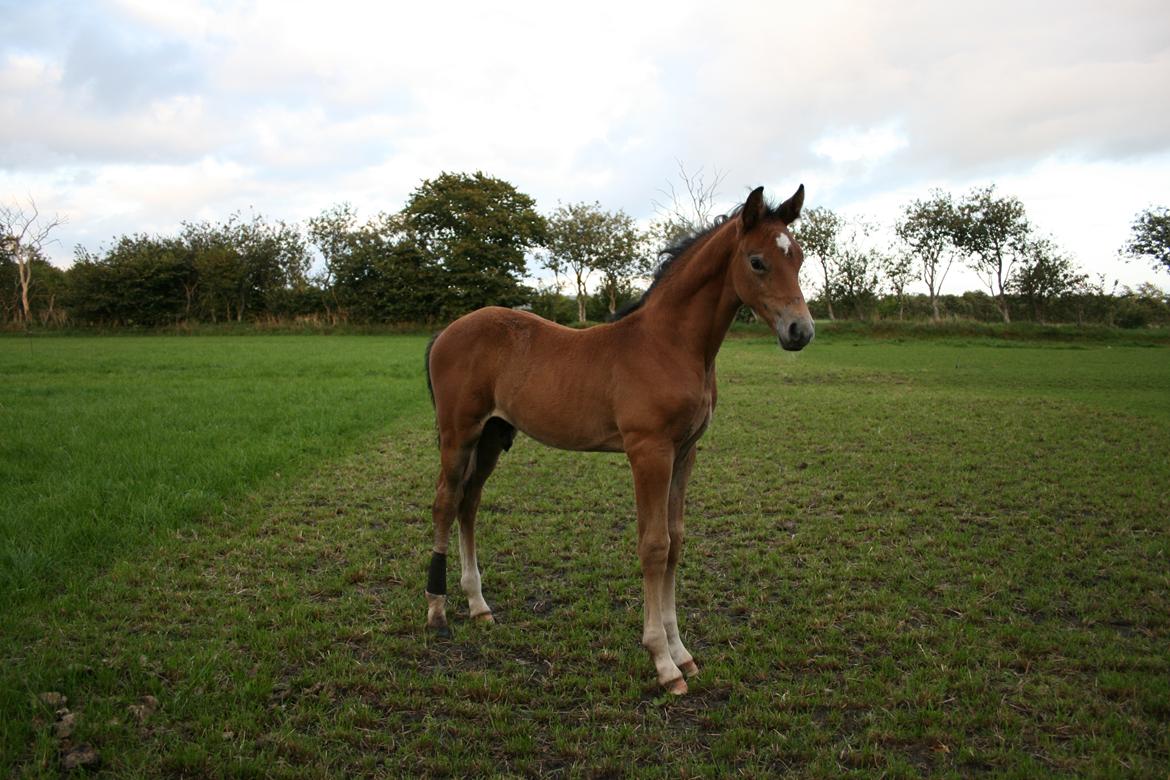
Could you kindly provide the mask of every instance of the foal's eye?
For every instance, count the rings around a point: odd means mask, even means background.
[[[752,256],[748,258],[752,269],[757,272],[763,272],[766,270],[766,266],[760,256]]]

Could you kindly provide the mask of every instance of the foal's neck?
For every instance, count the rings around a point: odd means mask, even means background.
[[[644,326],[662,334],[666,340],[688,353],[702,358],[708,370],[712,368],[719,349],[741,303],[731,282],[730,264],[736,243],[737,227],[734,220],[729,221],[713,231],[676,261],[679,265],[662,281],[645,308]]]

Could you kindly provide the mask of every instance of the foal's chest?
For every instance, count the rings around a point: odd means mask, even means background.
[[[701,437],[709,426],[713,416],[716,396],[714,374],[709,372],[705,383],[704,390],[692,413],[692,421],[689,431],[690,435],[688,438],[693,441]]]

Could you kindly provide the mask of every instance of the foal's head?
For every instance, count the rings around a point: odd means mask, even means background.
[[[799,285],[799,271],[804,254],[788,226],[799,217],[803,203],[804,189],[802,184],[793,196],[776,208],[768,208],[763,196],[763,186],[753,190],[739,214],[738,241],[732,263],[732,279],[736,293],[742,302],[750,307],[760,319],[768,323],[777,334],[780,344],[786,350],[797,351],[806,346],[814,337],[814,324]]]

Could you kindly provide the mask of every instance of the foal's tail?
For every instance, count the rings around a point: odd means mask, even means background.
[[[443,331],[441,330],[432,335],[425,349],[424,368],[428,391],[432,404],[432,408],[435,409],[435,397],[430,368],[430,357],[435,342],[439,336]],[[437,443],[441,443],[438,430],[438,421],[436,413],[435,422]]]
[[[435,342],[443,331],[441,330],[432,335],[427,345],[425,350],[424,367],[429,395],[432,403],[433,409],[435,405],[435,398],[430,369],[430,356]]]

